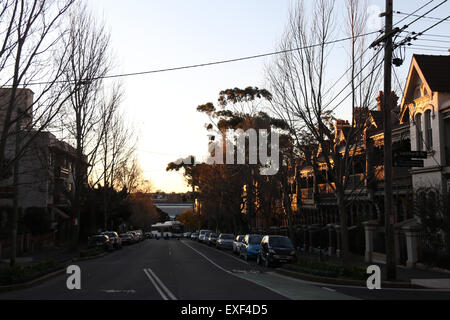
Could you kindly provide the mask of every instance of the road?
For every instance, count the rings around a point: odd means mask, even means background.
[[[393,289],[371,290],[360,288],[319,284],[294,279],[277,274],[274,269],[266,269],[257,265],[252,261],[246,262],[233,255],[228,251],[221,251],[190,240],[159,240],[151,239],[113,252],[101,258],[77,262],[81,270],[81,290],[68,290],[66,284],[68,275],[62,274],[36,286],[22,290],[0,293],[0,299],[20,299],[59,300],[90,299],[175,300],[302,300],[394,299],[450,299],[450,291],[428,290],[409,290]]]

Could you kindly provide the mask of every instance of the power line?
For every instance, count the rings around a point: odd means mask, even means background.
[[[112,75],[108,75],[99,77],[84,79],[81,81],[85,82],[89,82],[98,80],[103,79],[108,79],[125,77],[159,73],[174,71],[197,68],[209,66],[229,63],[243,61],[276,55],[302,50],[309,49],[320,46],[333,44],[354,39],[357,38],[377,33],[381,31],[374,31],[352,37],[348,37],[330,41],[306,46],[289,49],[254,55],[230,59],[208,62],[204,63],[159,69],[145,71],[126,73]],[[60,80],[62,81],[48,82],[40,82],[30,83],[26,85],[42,85],[54,83],[73,83],[73,80]]]
[[[405,30],[406,29],[413,24],[424,17],[426,15],[431,12],[435,10],[442,5],[448,1],[449,0],[445,0],[440,3],[423,14],[419,16],[411,22],[408,24],[402,27],[401,30]],[[447,16],[446,20],[448,18]],[[412,15],[411,13],[410,15]]]
[[[430,26],[424,30],[418,33],[413,32],[410,34],[414,35],[412,37],[410,36],[405,37],[404,39],[397,44],[394,45],[394,49],[400,46],[402,46],[406,44],[410,44],[412,40],[417,40],[418,37],[421,36],[433,28],[445,21],[445,20],[450,18],[450,15],[445,18],[442,19],[434,24]]]
[[[435,0],[432,0],[428,2],[424,5],[417,9],[413,12],[407,15],[407,16],[396,23],[393,25],[395,26],[399,24],[411,16],[412,16],[419,11],[425,7],[429,4],[433,2]]]
[[[421,17],[421,16],[413,14],[409,14],[398,11],[394,11],[394,13],[402,15],[408,15],[408,17],[411,16],[417,17]],[[434,17],[426,16],[422,16],[422,18],[437,20],[439,20],[442,18]],[[444,21],[446,22],[450,22],[450,21]]]

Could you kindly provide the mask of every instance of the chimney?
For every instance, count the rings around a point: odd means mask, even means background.
[[[377,99],[378,107],[378,111],[382,111],[383,109],[382,105],[383,103],[384,95],[383,91],[380,91],[379,94],[376,99]],[[392,102],[392,108],[390,109],[394,109],[397,108],[398,101],[399,99],[397,95],[396,95],[394,91],[391,92]]]
[[[340,140],[339,137],[340,137],[344,127],[350,127],[348,120],[336,120],[334,128],[335,130],[335,140]]]

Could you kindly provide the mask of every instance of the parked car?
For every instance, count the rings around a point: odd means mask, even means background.
[[[296,262],[296,252],[293,245],[291,241],[288,237],[282,236],[272,235],[264,236],[261,242],[259,253],[257,257],[257,264],[264,264],[267,268],[274,264]]]
[[[210,233],[207,239],[207,244],[210,246],[215,246],[216,244],[217,239],[218,237],[216,233]]]
[[[210,230],[200,230],[198,240],[200,242],[205,242],[207,238],[206,237],[206,236],[213,231]]]
[[[233,242],[233,249],[232,247],[233,253],[238,254],[240,253],[240,247],[242,244],[243,238],[244,240],[245,235],[237,235]]]
[[[144,235],[146,239],[152,239],[153,238],[153,234],[150,232],[145,232]]]
[[[141,230],[134,230],[133,232],[137,235],[138,241],[141,241],[145,239],[144,234],[145,233]]]
[[[102,232],[101,235],[107,235],[109,238],[111,242],[113,247],[116,249],[121,249],[122,247],[122,243],[121,239],[117,233],[118,232],[110,231],[104,231],[106,232]]]
[[[251,258],[257,258],[257,256],[259,252],[261,240],[262,240],[263,236],[258,234],[248,234],[246,235],[245,235],[244,239],[240,248],[240,257],[243,257],[246,261]]]
[[[139,235],[134,231],[130,231],[128,232],[132,237],[132,243],[135,243],[139,241]]]
[[[95,236],[91,236],[88,240],[88,248],[91,248],[102,247],[107,251],[111,250],[113,248],[112,245],[112,244],[108,236],[106,235],[93,235]]]
[[[193,240],[198,240],[199,234],[197,233],[192,233],[190,238]]]
[[[190,238],[191,237],[191,233],[189,232],[187,232],[183,234],[183,237],[186,238]]]
[[[230,250],[233,248],[234,236],[233,234],[220,234],[216,242],[216,248],[219,249],[225,249]]]
[[[133,236],[129,233],[122,233],[124,234],[120,234],[120,238],[123,245],[127,244],[131,244],[133,241]]]

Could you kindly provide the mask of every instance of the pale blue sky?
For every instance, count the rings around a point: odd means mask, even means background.
[[[284,29],[290,5],[290,0],[131,0],[90,0],[90,4],[98,15],[103,17],[111,34],[117,68],[114,73],[135,72],[188,65],[247,56],[275,51]],[[253,86],[264,87],[264,66],[270,61],[269,57],[252,60],[193,69],[124,78],[125,98],[122,104],[129,118],[133,120],[140,138],[138,153],[145,176],[153,182],[154,190],[159,189],[169,192],[189,191],[181,173],[165,173],[166,163],[191,154],[201,157],[206,155],[207,147],[206,117],[196,112],[197,105],[217,101],[219,91],[227,88]],[[341,62],[346,58],[343,48],[347,43],[335,45],[329,61],[330,77],[336,79],[345,71],[347,64]],[[428,1],[394,1],[394,9],[410,13]],[[404,66],[396,71],[402,81],[406,77],[411,55],[409,50]],[[420,31],[436,21],[422,18],[411,30]],[[447,3],[429,16],[443,17],[450,12],[450,7]],[[449,34],[450,23],[445,22],[429,33]],[[369,4],[384,8],[384,0],[368,0]],[[337,0],[337,10],[344,16],[344,0]],[[345,30],[340,30],[341,22],[336,31],[336,38],[345,37]],[[344,104],[338,114],[344,115],[349,112]],[[446,54],[432,51],[416,51],[417,53]],[[432,42],[424,43],[428,45],[450,45]],[[441,1],[435,1],[426,8],[430,8]],[[394,22],[403,17],[395,15]]]

